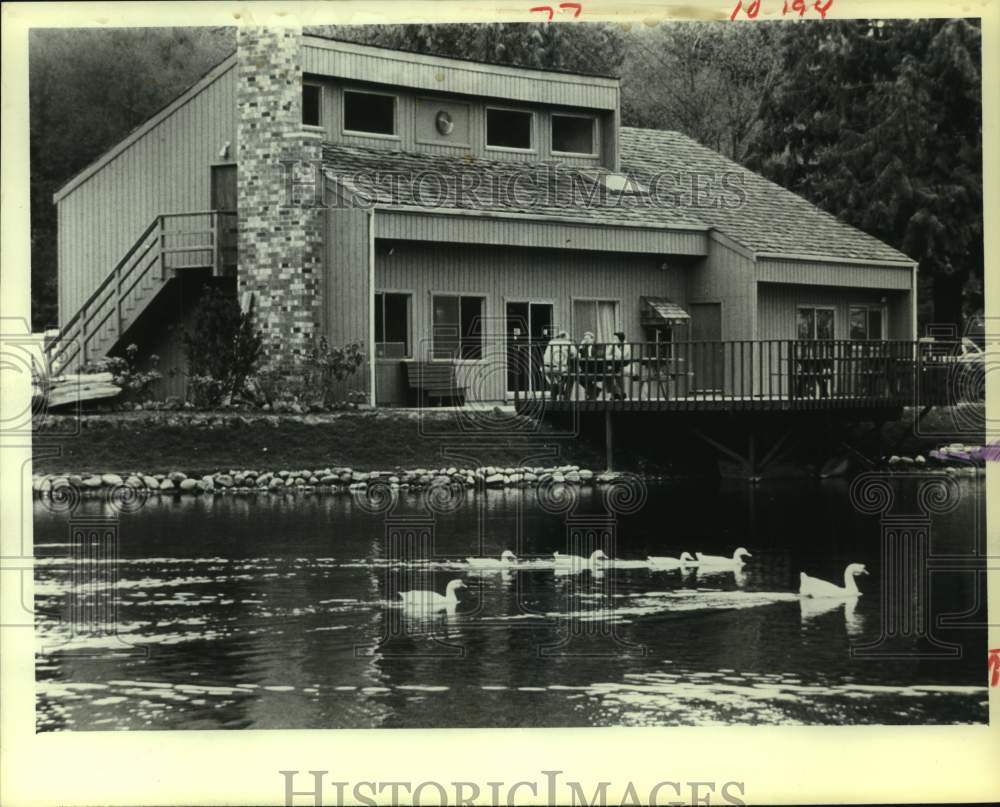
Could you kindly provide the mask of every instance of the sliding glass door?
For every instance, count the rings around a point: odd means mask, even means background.
[[[506,307],[507,363],[507,391],[545,390],[546,386],[542,364],[545,347],[553,336],[553,305],[549,303],[524,302],[507,302]]]

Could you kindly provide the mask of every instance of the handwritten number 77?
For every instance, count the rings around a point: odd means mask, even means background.
[[[582,11],[582,4],[570,2],[559,3],[559,11],[574,10],[573,18],[578,18]],[[531,13],[536,12],[548,13],[547,21],[551,21],[554,17],[555,11],[551,6],[539,6],[528,9]]]

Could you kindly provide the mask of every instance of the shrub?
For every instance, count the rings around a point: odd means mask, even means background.
[[[150,354],[147,369],[141,369],[138,362],[139,348],[134,342],[125,347],[124,355],[108,357],[85,365],[82,369],[82,373],[94,373],[111,372],[112,382],[122,390],[121,400],[142,401],[147,400],[150,386],[163,377],[158,368],[159,358],[158,354]]]
[[[367,400],[367,393],[360,391],[345,392],[340,384],[356,372],[363,364],[366,357],[361,343],[351,343],[341,347],[331,346],[325,337],[319,337],[292,373],[276,369],[263,369],[256,374],[251,383],[255,390],[257,399],[273,407],[285,408],[289,406],[332,408],[355,408]],[[341,396],[340,400],[335,399],[338,392]]]
[[[306,357],[305,364],[307,389],[317,392],[318,403],[325,407],[329,405],[338,385],[356,372],[365,361],[362,343],[352,343],[339,347],[331,346],[324,335],[315,344]]]
[[[194,313],[193,333],[184,332],[183,339],[189,377],[189,388],[194,404],[205,407],[215,406],[244,391],[248,378],[254,374],[263,354],[263,338],[259,331],[254,328],[251,313],[242,311],[235,297],[213,287],[206,287]]]

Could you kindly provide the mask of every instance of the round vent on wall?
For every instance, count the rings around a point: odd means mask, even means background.
[[[435,118],[435,124],[438,131],[441,135],[447,136],[451,134],[454,128],[454,122],[450,113],[445,110],[439,110]]]

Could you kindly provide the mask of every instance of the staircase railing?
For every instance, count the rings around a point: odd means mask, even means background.
[[[48,362],[50,370],[61,371],[81,367],[92,359],[101,358],[118,342],[138,315],[130,317],[130,304],[138,307],[152,299],[169,280],[182,270],[209,268],[215,276],[227,275],[236,269],[236,214],[232,211],[201,211],[203,212],[163,214],[156,217],[78,310],[63,326],[48,348]]]

